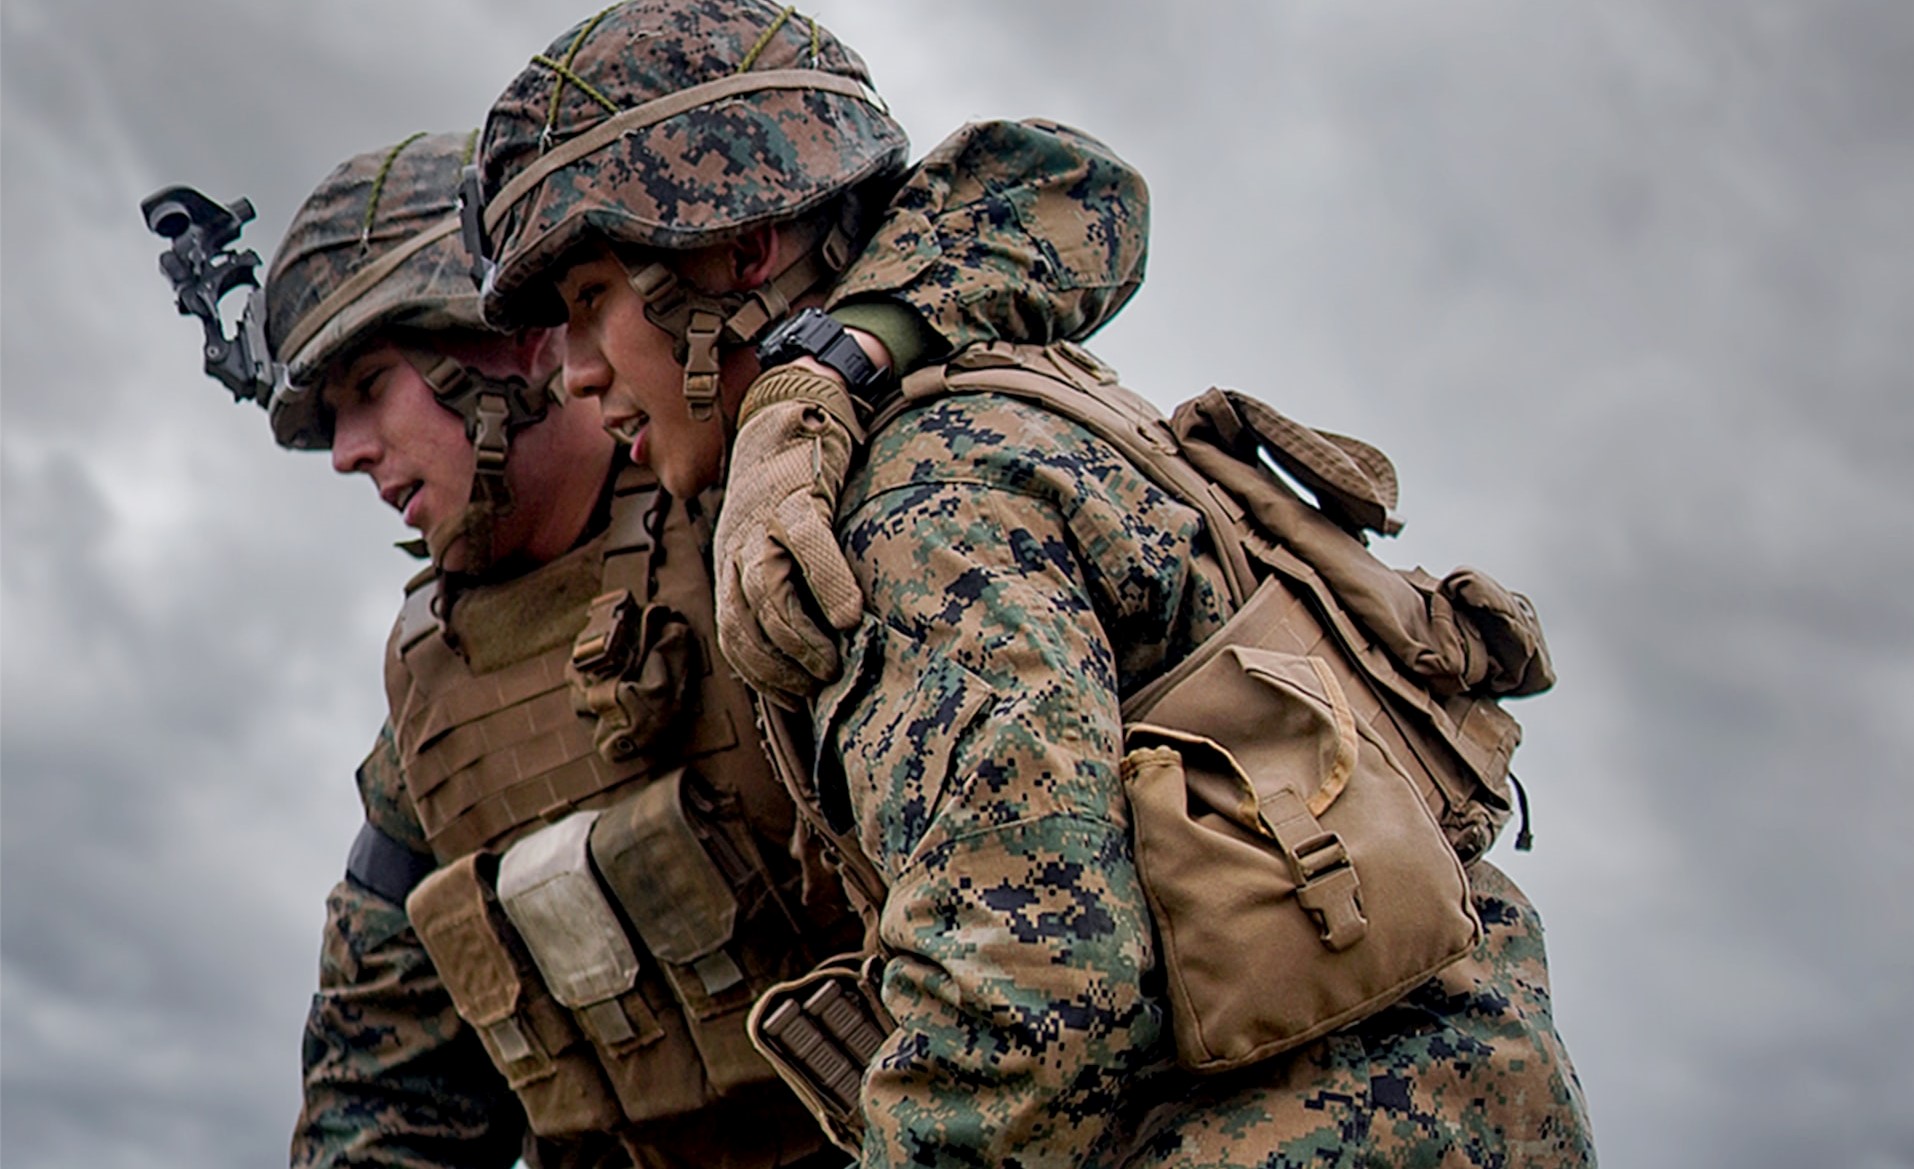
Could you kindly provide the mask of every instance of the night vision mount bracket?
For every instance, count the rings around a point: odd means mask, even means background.
[[[271,360],[264,329],[264,304],[257,273],[261,258],[251,249],[236,251],[231,247],[256,212],[244,196],[223,206],[190,186],[168,186],[147,197],[140,206],[148,229],[172,243],[159,257],[160,269],[174,288],[178,313],[198,317],[204,329],[204,369],[233,393],[235,401],[252,400],[266,408],[279,375]],[[253,289],[232,336],[226,334],[219,306],[226,295],[244,285]]]

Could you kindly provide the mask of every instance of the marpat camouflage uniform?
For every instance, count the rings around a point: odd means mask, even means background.
[[[891,300],[907,306],[950,348],[1002,334],[1039,340],[1087,335],[1122,306],[1142,279],[1147,236],[1147,195],[1139,176],[1090,139],[1047,123],[984,123],[965,128],[908,175],[893,216],[847,272],[833,302]],[[329,896],[320,982],[306,1025],[305,1102],[292,1147],[294,1167],[395,1166],[508,1166],[520,1154],[525,1125],[521,1108],[452,1004],[401,907],[347,880]],[[358,775],[368,821],[422,854],[427,848],[387,727]],[[598,1150],[545,1144],[530,1155],[542,1165],[623,1164],[615,1141]]]
[[[1475,900],[1488,933],[1476,952],[1385,1011],[1290,1054],[1219,1077],[1201,1078],[1177,1069],[1149,911],[1132,858],[1129,816],[1116,766],[1123,749],[1119,701],[1186,655],[1222,624],[1228,607],[1198,519],[1079,426],[1007,397],[970,393],[912,409],[881,430],[842,499],[840,533],[867,600],[840,678],[815,704],[821,788],[841,769],[859,840],[890,886],[881,917],[885,1003],[899,1023],[864,1082],[865,1166],[1469,1166],[1517,1169],[1594,1163],[1580,1087],[1553,1027],[1539,918],[1514,885],[1486,862],[1472,866]]]

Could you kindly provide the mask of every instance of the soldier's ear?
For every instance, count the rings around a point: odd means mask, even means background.
[[[776,224],[762,224],[752,228],[727,246],[729,270],[727,274],[735,291],[750,291],[774,278],[782,268],[779,262],[782,234]]]

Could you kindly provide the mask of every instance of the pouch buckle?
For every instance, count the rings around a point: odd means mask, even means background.
[[[1341,838],[1332,832],[1325,832],[1302,843],[1293,853],[1295,867],[1300,878],[1295,894],[1298,904],[1317,920],[1324,945],[1332,951],[1341,952],[1356,944],[1366,935],[1369,924],[1360,907],[1360,883]]]
[[[574,642],[570,671],[574,711],[598,720],[593,741],[606,762],[623,763],[647,747],[661,744],[661,735],[686,729],[682,716],[693,696],[691,688],[697,669],[695,636],[682,616],[660,603],[640,605],[627,588],[602,592],[589,606],[586,626]]]
[[[630,665],[639,630],[639,607],[629,589],[620,589],[601,594],[591,602],[585,627],[574,643],[571,661],[574,668],[582,674],[601,678],[621,674]]]

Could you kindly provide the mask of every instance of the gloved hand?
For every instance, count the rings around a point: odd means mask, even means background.
[[[761,374],[746,393],[730,458],[730,471],[714,539],[717,631],[720,649],[746,682],[780,705],[794,710],[838,674],[840,666],[834,632],[851,630],[860,620],[863,596],[833,532],[834,513],[855,444],[864,441],[848,390],[829,376],[792,363]]]

